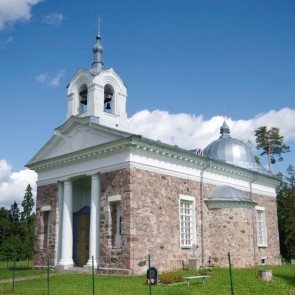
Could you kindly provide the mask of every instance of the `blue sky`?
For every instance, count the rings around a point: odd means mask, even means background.
[[[289,164],[294,164],[295,140],[295,1],[223,1],[153,0],[105,1],[79,0],[71,1],[43,0],[0,0],[0,95],[2,103],[0,133],[1,138],[0,161],[0,206],[9,200],[22,198],[25,184],[36,181],[36,176],[23,167],[54,133],[54,129],[66,121],[66,87],[74,74],[80,68],[90,69],[93,58],[92,48],[94,44],[98,17],[102,18],[102,42],[104,49],[103,60],[106,68],[113,67],[128,87],[127,113],[130,119],[130,131],[187,148],[204,147],[212,140],[218,138],[223,116],[227,116],[233,136],[245,141],[251,141],[254,152],[254,130],[263,125],[279,127],[292,151],[286,156],[283,164],[274,165],[274,171],[284,171]]]

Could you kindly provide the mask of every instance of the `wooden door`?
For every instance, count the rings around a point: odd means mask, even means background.
[[[87,263],[89,256],[89,239],[90,219],[90,215],[88,214],[83,214],[85,213],[78,215],[78,242],[77,265],[79,266],[83,266]]]

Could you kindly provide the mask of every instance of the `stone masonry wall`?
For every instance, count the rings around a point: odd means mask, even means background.
[[[204,204],[204,241],[201,240],[201,221],[200,182],[154,173],[134,168],[102,174],[101,179],[102,188],[101,203],[101,267],[105,272],[136,273],[146,273],[149,253],[151,257],[151,264],[160,271],[179,269],[190,259],[197,259],[197,267],[202,265],[202,242],[204,242],[204,267],[211,256],[212,263],[216,266],[226,267],[228,263],[227,252],[231,252],[233,267],[249,267],[259,263],[259,257],[267,256],[267,263],[277,264],[279,253],[275,198],[254,195],[253,200],[266,209],[268,232],[268,247],[259,249],[256,245],[256,212],[254,208],[238,208],[208,209]],[[191,249],[180,248],[179,199],[180,194],[195,197],[195,207],[197,248],[195,252]],[[122,195],[121,205],[122,247],[116,250],[112,245],[111,226],[111,210],[108,201],[108,197],[113,195]],[[204,184],[204,196],[207,197],[216,186],[209,184]]]
[[[253,213],[253,208],[223,208],[219,209],[210,209],[208,214],[209,220],[209,228],[205,230],[209,232],[209,246],[211,259],[213,266],[228,267],[228,252],[231,251],[231,262],[234,267],[250,267],[255,265],[254,260],[253,228],[253,223],[252,219]]]
[[[256,264],[260,266],[262,262],[262,258],[266,258],[266,264],[275,265],[280,265],[281,263],[280,255],[279,236],[278,226],[277,211],[277,202],[276,198],[272,197],[262,196],[264,195],[253,194],[253,201],[257,203],[259,207],[260,206],[265,208],[265,215],[267,231],[267,247],[257,247],[255,255],[256,257]],[[255,224],[255,233],[256,231],[256,222]],[[257,245],[257,238],[256,243]]]
[[[205,253],[205,262],[210,258],[215,266],[226,266],[227,260],[227,252],[231,250],[232,262],[233,267],[246,267],[262,264],[262,258],[266,258],[266,264],[275,265],[280,264],[280,257],[279,238],[277,218],[277,213],[276,198],[256,194],[252,194],[252,199],[257,205],[265,208],[268,244],[267,247],[257,247],[257,217],[255,208],[251,209],[240,209],[228,208],[209,210],[205,205],[204,216],[204,221],[205,233],[204,237]],[[205,184],[204,192],[206,199],[215,186],[211,185]],[[244,193],[250,196],[250,192],[242,192]],[[244,250],[248,247],[249,252]],[[241,243],[245,243],[242,248]],[[252,250],[250,245],[253,245]]]
[[[122,170],[104,173],[101,174],[101,201],[100,205],[101,217],[101,222],[100,226],[101,230],[100,243],[100,267],[99,271],[105,273],[111,273],[130,274],[130,254],[129,247],[130,225],[130,173],[129,169]],[[117,249],[113,247],[114,236],[112,236],[111,208],[107,198],[115,195],[121,195],[121,231],[122,247]]]
[[[50,265],[54,266],[55,261],[56,249],[56,241],[57,243],[56,234],[56,230],[57,218],[56,214],[57,210],[57,184],[51,184],[47,185],[39,186],[37,188],[36,213],[35,244],[34,255],[34,267],[38,268],[42,267],[47,266],[47,257],[50,256]],[[44,239],[46,235],[47,228],[45,228],[43,217],[44,212],[41,212],[41,206],[51,206],[51,210],[47,213],[49,218],[49,224],[48,247],[44,244]]]
[[[130,250],[130,267],[137,273],[145,273],[147,268],[148,254],[151,256],[151,265],[161,271],[165,271],[183,268],[183,263],[187,263],[188,259],[200,257],[200,183],[189,180],[136,169],[132,169],[130,176],[130,236],[128,241]],[[195,254],[192,249],[181,249],[180,244],[179,205],[179,194],[195,197],[195,204],[197,224],[196,223],[197,235],[197,249]]]

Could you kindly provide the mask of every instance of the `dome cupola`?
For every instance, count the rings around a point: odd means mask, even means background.
[[[230,129],[225,120],[220,129],[220,138],[216,140],[211,143],[205,148],[203,152],[204,156],[219,160],[228,163],[233,164],[238,166],[247,167],[249,163],[255,163],[255,159],[249,147],[243,142],[237,139],[232,138],[230,135]]]
[[[249,169],[262,173],[267,174],[271,174],[270,172],[260,165],[256,163],[254,155],[253,155],[249,146],[243,142],[237,139],[231,137],[230,133],[230,129],[225,120],[223,124],[220,128],[220,138],[214,141],[207,146],[203,151],[203,155],[207,157],[228,163],[234,165]]]

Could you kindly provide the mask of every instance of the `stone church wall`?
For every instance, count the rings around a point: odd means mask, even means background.
[[[129,247],[130,225],[130,173],[129,169],[126,169],[117,171],[104,173],[101,174],[101,201],[100,205],[101,215],[101,221],[100,252],[100,266],[99,271],[105,273],[111,273],[130,274],[130,262],[129,264],[130,256]],[[113,244],[114,238],[112,232],[111,207],[108,198],[115,195],[121,195],[121,230],[122,248],[115,248]]]
[[[209,209],[208,216],[209,226],[206,230],[208,233],[208,245],[210,260],[214,266],[224,267],[228,267],[228,252],[231,251],[231,262],[234,267],[250,267],[255,265],[254,260],[254,251],[253,228],[253,208],[221,208],[219,209]]]
[[[232,262],[234,267],[245,267],[262,264],[262,258],[266,264],[280,264],[280,259],[278,230],[275,198],[253,194],[253,201],[265,208],[267,229],[268,245],[264,248],[257,248],[256,219],[255,209],[237,208],[209,209],[204,203],[204,239],[201,238],[201,202],[200,197],[201,189],[200,182],[132,168],[109,172],[101,174],[101,197],[100,210],[101,214],[100,257],[100,272],[109,273],[131,274],[145,273],[148,266],[148,255],[151,255],[151,264],[160,271],[180,269],[191,259],[195,259],[198,267],[202,266],[202,244],[204,244],[204,266],[208,265],[209,256],[213,265],[223,267],[228,265],[227,254],[229,250],[232,255]],[[57,184],[50,184],[37,187],[36,222],[36,237],[34,261],[35,267],[47,266],[47,257],[50,256],[50,265],[54,266],[56,259],[56,229],[58,220],[57,211],[57,200],[58,188]],[[197,244],[195,249],[180,248],[179,195],[195,197],[196,237]],[[121,235],[122,245],[119,249],[114,247],[114,242],[112,218],[112,210],[108,197],[121,195]],[[203,191],[206,199],[215,186],[211,184],[204,184]]]
[[[148,253],[150,254],[152,266],[156,267],[159,271],[179,269],[183,268],[183,263],[187,263],[188,259],[195,258],[200,256],[200,184],[194,181],[145,171],[137,169],[132,169],[130,183],[130,215],[131,219],[129,244],[130,252],[130,267],[137,273],[144,273],[147,268]],[[190,249],[183,249],[180,247],[179,202],[179,194],[195,197],[196,220],[197,236],[197,248],[195,253]]]
[[[50,265],[55,266],[56,245],[57,239],[56,240],[57,210],[57,191],[58,189],[57,184],[47,184],[49,185],[38,186],[37,189],[36,214],[36,218],[35,237],[36,237],[34,253],[34,267],[38,268],[42,267],[47,266],[47,261],[48,255],[50,258]],[[41,211],[43,206],[46,211]],[[47,210],[50,205],[50,211]]]
[[[227,252],[231,252],[232,265],[235,267],[247,267],[264,264],[280,265],[280,256],[279,239],[277,217],[277,213],[276,198],[262,195],[253,194],[252,199],[257,205],[265,208],[266,217],[267,237],[268,242],[267,247],[257,247],[257,217],[255,207],[252,209],[233,208],[209,209],[205,205],[204,216],[204,223],[205,231],[204,235],[205,255],[205,263],[210,258],[213,265],[220,267],[228,266],[228,261]],[[213,187],[210,185],[205,184],[205,194],[207,198]],[[250,195],[248,191],[243,193]]]
[[[277,202],[276,198],[263,196],[264,195],[253,194],[253,201],[257,203],[259,207],[260,206],[265,208],[265,215],[267,231],[267,247],[257,247],[256,254],[256,264],[260,266],[263,262],[264,259],[266,264],[275,265],[280,265],[281,263],[280,255],[279,236],[278,226],[277,211]],[[255,233],[256,231],[256,221],[255,223]]]
[[[195,259],[199,268],[202,264],[201,215],[200,182],[132,168],[124,170],[105,173],[101,176],[102,189],[101,202],[101,272],[115,272],[128,274],[135,273],[145,273],[148,265],[148,255],[150,254],[152,266],[156,267],[159,271],[164,271],[180,269],[191,259]],[[260,257],[267,257],[267,264],[278,264],[279,250],[275,198],[255,195],[252,199],[260,206],[264,206],[266,210],[268,244],[268,248],[258,248],[256,239],[256,212],[254,208],[237,208],[209,209],[204,204],[204,266],[208,266],[209,257],[213,265],[220,267],[228,267],[228,251],[231,252],[233,267],[248,267],[261,263]],[[179,199],[179,194],[195,197],[196,227],[196,234],[197,244],[195,250],[180,248]],[[111,210],[107,198],[113,195],[121,195],[121,225],[122,247],[116,250],[112,245],[110,212]],[[215,186],[210,184],[204,184],[204,197],[208,196]]]
[[[148,266],[148,253],[151,257],[151,264],[159,270],[166,270],[181,269],[184,262],[187,262],[189,258],[194,258],[199,257],[199,247],[194,254],[192,249],[180,249],[179,226],[179,194],[187,195],[196,197],[196,203],[197,229],[200,228],[200,209],[199,198],[200,188],[199,183],[188,180],[135,169],[126,170],[105,173],[101,175],[102,194],[101,197],[101,240],[100,257],[101,263],[100,272],[115,272],[128,274],[133,273],[145,273]],[[121,249],[116,249],[112,246],[112,242],[110,218],[110,207],[108,203],[108,197],[113,195],[121,195],[121,228],[122,245]],[[200,241],[200,231],[197,230],[197,240]]]

